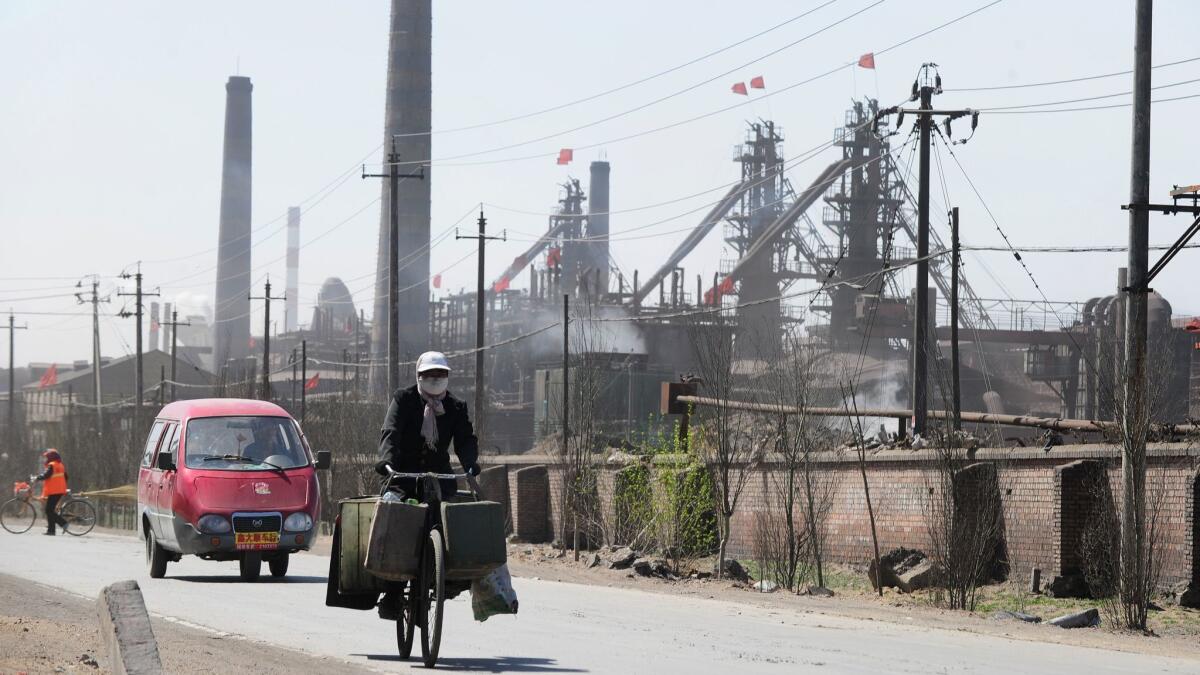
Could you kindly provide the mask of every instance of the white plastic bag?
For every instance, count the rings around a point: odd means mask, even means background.
[[[472,606],[475,620],[482,622],[492,616],[500,614],[518,614],[518,600],[512,585],[510,574],[505,563],[483,578],[472,582],[471,587]]]

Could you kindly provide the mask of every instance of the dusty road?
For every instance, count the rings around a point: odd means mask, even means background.
[[[733,603],[518,578],[514,581],[522,602],[520,617],[496,617],[483,624],[473,622],[466,594],[448,605],[440,666],[447,671],[498,673],[791,673],[811,671],[859,673],[977,672],[982,673],[1076,672],[1105,673],[1194,673],[1200,671],[1200,662],[1071,646],[1032,642],[900,624],[835,617]],[[374,613],[326,608],[323,603],[327,558],[314,555],[294,556],[287,580],[242,584],[237,579],[237,563],[211,563],[192,558],[170,565],[166,580],[150,580],[145,573],[140,542],[130,537],[99,534],[82,537],[0,536],[0,571],[93,598],[104,585],[120,579],[138,579],[152,613],[218,632],[327,657],[384,672],[405,671],[414,666],[396,659],[393,624],[378,620]]]

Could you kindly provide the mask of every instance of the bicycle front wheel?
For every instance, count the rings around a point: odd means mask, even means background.
[[[97,513],[93,504],[83,498],[73,498],[61,505],[58,510],[59,514],[68,523],[64,530],[71,535],[79,536],[89,533],[95,526],[97,519]]]
[[[431,669],[436,663],[440,646],[445,588],[444,546],[441,532],[435,529],[431,531],[427,542],[421,574],[421,588],[424,619],[421,626],[421,646],[424,666]]]
[[[13,498],[4,503],[0,510],[0,525],[9,532],[16,534],[24,533],[32,527],[36,518],[36,512],[34,508],[29,502],[19,498]]]

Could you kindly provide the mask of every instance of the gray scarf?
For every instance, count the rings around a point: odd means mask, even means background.
[[[424,438],[428,447],[435,448],[439,440],[436,417],[443,415],[445,411],[443,403],[445,393],[435,398],[417,390],[425,404],[421,429],[421,434]]]

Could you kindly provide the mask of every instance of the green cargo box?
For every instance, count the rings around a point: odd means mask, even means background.
[[[505,520],[503,506],[496,502],[482,501],[470,503],[443,503],[441,507],[443,528],[447,545],[446,574],[448,579],[465,580],[482,578],[506,562]]]
[[[379,500],[376,504],[369,543],[364,564],[369,573],[389,581],[405,581],[416,578],[419,571],[428,506],[424,504],[409,504],[404,502]]]
[[[339,504],[340,525],[339,591],[346,594],[376,592],[384,592],[386,582],[369,573],[365,566],[365,560],[369,545],[372,521],[378,497],[372,496],[341,500]]]

